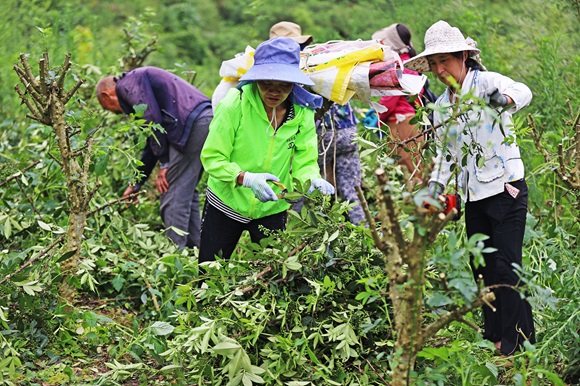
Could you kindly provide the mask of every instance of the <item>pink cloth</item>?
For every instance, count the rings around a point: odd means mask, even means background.
[[[369,72],[369,80],[371,88],[387,90],[400,89],[399,76],[402,73],[397,61],[392,61],[390,62],[375,62],[370,65]]]
[[[403,96],[384,96],[380,99],[379,103],[384,106],[387,107],[388,111],[383,113],[379,114],[379,118],[383,123],[392,122],[396,121],[396,114],[409,115],[415,115],[415,108],[407,101],[407,97],[402,95]],[[408,60],[410,57],[408,53],[400,54],[399,55],[402,61]],[[403,73],[408,74],[415,75],[419,75],[417,72],[404,68]]]

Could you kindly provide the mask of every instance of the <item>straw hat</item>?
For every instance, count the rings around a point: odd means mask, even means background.
[[[481,51],[473,46],[468,44],[465,38],[458,28],[450,26],[447,22],[440,20],[434,24],[426,31],[424,40],[425,50],[421,53],[405,62],[404,65],[407,68],[421,73],[430,71],[430,67],[426,58],[430,55],[446,53],[451,53],[463,51],[468,51],[470,56],[477,56]]]
[[[310,43],[313,39],[311,35],[302,35],[302,31],[300,26],[298,24],[286,21],[282,21],[275,24],[270,28],[269,35],[270,38],[279,37],[289,37],[291,38],[300,44],[303,44],[307,42]]]
[[[256,49],[254,55],[254,64],[240,79],[241,82],[248,82],[262,80],[268,80],[279,81],[309,85],[314,85],[314,82],[300,70],[300,46],[296,41],[291,38],[283,37],[277,37],[261,43]]]

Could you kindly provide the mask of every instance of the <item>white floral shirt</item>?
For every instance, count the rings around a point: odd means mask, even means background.
[[[496,88],[503,94],[511,97],[516,105],[500,115],[501,126],[490,113],[482,109],[475,109],[459,117],[450,125],[442,125],[437,131],[438,149],[434,169],[429,180],[445,186],[449,183],[455,183],[452,172],[454,167],[459,167],[458,183],[464,201],[477,201],[503,192],[505,183],[522,179],[524,175],[524,167],[513,129],[511,115],[529,104],[532,98],[531,90],[526,86],[498,73],[474,70],[470,70],[466,76],[461,89],[462,94],[472,91],[473,95],[483,98]],[[433,124],[437,125],[447,119],[452,113],[451,106],[445,112],[435,111]],[[450,106],[450,94],[447,89],[436,102],[436,106]]]

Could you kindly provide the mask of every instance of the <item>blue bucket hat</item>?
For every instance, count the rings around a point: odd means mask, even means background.
[[[244,83],[261,80],[268,80],[302,84],[305,85],[314,85],[314,82],[300,70],[300,46],[296,41],[291,38],[285,37],[276,37],[261,43],[257,48],[254,54],[254,64],[239,80]]]

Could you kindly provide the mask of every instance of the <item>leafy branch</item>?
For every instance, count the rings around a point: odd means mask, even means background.
[[[559,178],[576,197],[576,209],[580,214],[580,110],[574,117],[571,110],[572,120],[565,123],[572,129],[572,134],[569,138],[564,132],[564,140],[557,145],[557,153],[555,154],[546,147],[546,142],[542,140],[544,134],[546,130],[546,125],[539,126],[533,116],[528,116],[528,123],[531,128],[531,133],[536,149],[540,152],[547,163],[554,163],[558,166],[554,170]]]
[[[13,180],[19,177],[25,173],[27,171],[31,169],[41,162],[41,160],[37,160],[23,169],[14,174],[6,179],[4,181],[0,182],[0,187],[1,187],[9,183]]]
[[[61,242],[64,238],[66,234],[61,234],[56,240],[37,255],[32,258],[23,264],[15,271],[7,275],[2,279],[0,281],[0,286],[7,281],[12,279],[12,277],[16,276],[26,268],[30,266],[34,263],[42,258],[46,255]]]

